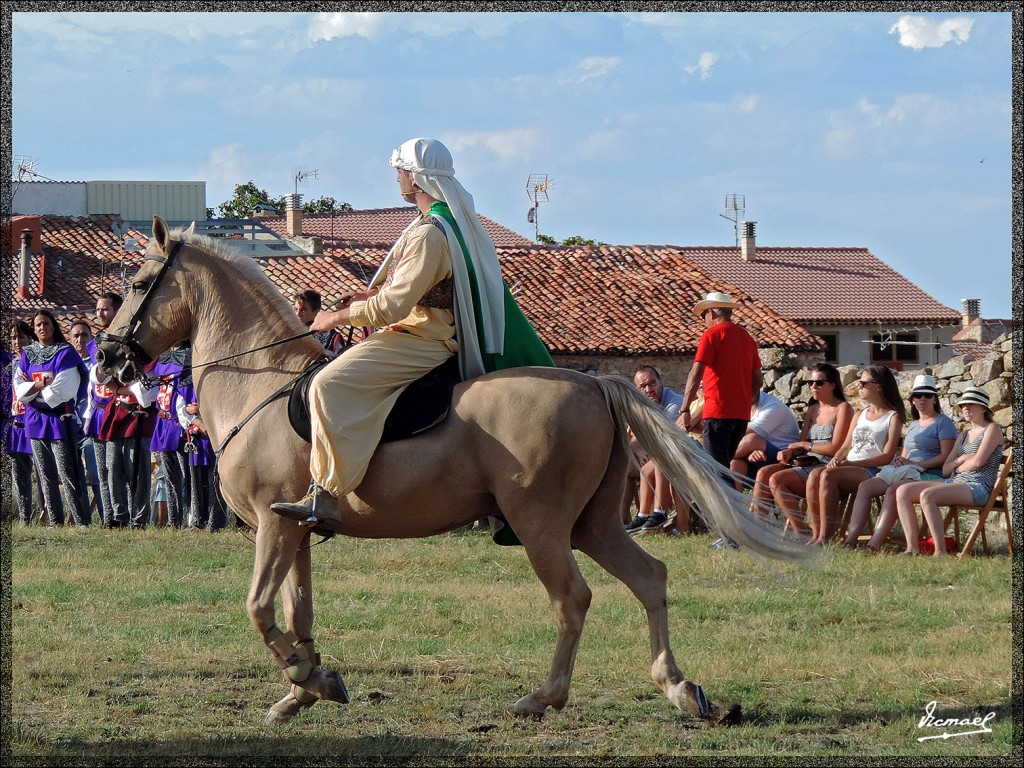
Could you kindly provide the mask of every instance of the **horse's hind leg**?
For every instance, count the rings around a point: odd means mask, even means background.
[[[553,659],[548,677],[539,688],[517,701],[513,707],[513,712],[518,715],[542,718],[549,706],[559,710],[565,706],[582,630],[591,599],[591,592],[580,572],[569,547],[566,532],[557,530],[537,531],[524,529],[517,531],[536,574],[547,590],[556,619],[558,638]]]
[[[676,663],[670,647],[667,604],[667,569],[664,563],[650,555],[629,536],[618,519],[619,505],[626,467],[624,453],[617,448],[613,452],[608,471],[598,491],[585,508],[573,530],[572,543],[629,588],[645,608],[648,619],[652,663],[651,674],[655,682],[677,708],[690,714],[722,724],[735,722],[739,716],[738,707],[722,714],[706,699],[701,688],[686,679]]]

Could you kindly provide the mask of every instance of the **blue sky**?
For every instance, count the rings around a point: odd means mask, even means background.
[[[769,246],[866,247],[946,305],[959,309],[962,298],[980,298],[985,317],[1011,317],[1011,15],[968,11],[950,13],[235,13],[13,13],[12,154],[34,159],[37,173],[54,180],[133,179],[206,181],[208,207],[230,199],[235,185],[251,180],[275,197],[295,191],[295,170],[319,171],[298,188],[307,200],[327,194],[359,208],[401,206],[388,158],[392,149],[413,136],[438,137],[452,149],[459,177],[483,214],[531,238],[527,178],[546,173],[552,184],[539,212],[540,231],[560,239],[577,234],[614,244],[733,245],[733,224],[721,216],[727,194],[745,195],[748,220],[757,221],[758,244]]]

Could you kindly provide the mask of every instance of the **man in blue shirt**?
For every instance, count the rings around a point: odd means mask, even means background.
[[[626,525],[627,531],[634,532],[656,530],[663,526],[668,518],[667,510],[671,509],[673,504],[671,484],[662,471],[645,456],[637,456],[641,461],[638,515]],[[679,416],[683,401],[682,396],[664,385],[659,371],[651,365],[644,365],[635,370],[634,383],[643,393],[660,406],[668,420],[674,423]]]

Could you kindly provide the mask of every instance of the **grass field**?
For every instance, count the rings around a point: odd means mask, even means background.
[[[556,634],[546,596],[519,548],[496,548],[485,534],[466,531],[419,541],[334,540],[314,550],[317,644],[325,663],[343,673],[353,700],[347,707],[322,702],[284,727],[267,728],[262,717],[287,688],[243,610],[254,551],[240,533],[15,529],[8,532],[11,579],[9,730],[5,737],[10,764],[328,764],[377,762],[418,764],[534,764],[560,757],[583,763],[642,760],[647,765],[730,756],[832,758],[986,756],[986,764],[1015,764],[1012,715],[1011,562],[1005,557],[933,560],[835,551],[818,571],[767,570],[735,551],[711,550],[708,537],[643,539],[642,545],[669,565],[672,645],[679,664],[718,703],[741,701],[746,719],[740,727],[713,730],[675,710],[651,682],[645,615],[626,589],[583,556],[577,556],[594,593],[567,708],[538,722],[515,718],[508,707],[545,678]],[[918,727],[932,700],[936,719],[989,717],[987,734],[918,740],[970,727]]]

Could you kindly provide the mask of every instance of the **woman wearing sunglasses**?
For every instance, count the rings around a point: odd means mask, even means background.
[[[956,439],[953,448],[942,467],[942,474],[946,479],[908,483],[897,489],[896,497],[899,519],[905,535],[907,547],[906,554],[919,554],[917,514],[913,504],[919,503],[934,542],[934,556],[938,557],[946,554],[944,521],[938,507],[951,505],[978,506],[985,504],[994,486],[1002,458],[1004,436],[1000,425],[995,423],[988,393],[979,387],[967,387],[956,404],[968,426]]]
[[[897,519],[896,488],[904,483],[920,480],[940,480],[942,466],[952,449],[957,436],[956,426],[949,417],[942,413],[938,400],[936,378],[930,375],[918,375],[914,380],[909,400],[912,419],[905,436],[903,451],[875,477],[865,481],[858,487],[845,545],[855,549],[860,534],[867,520],[873,498],[883,497],[880,517],[866,549],[871,552],[878,552]]]
[[[858,385],[860,398],[866,405],[858,413],[842,447],[825,467],[812,469],[807,484],[807,511],[812,532],[811,545],[825,545],[835,534],[839,521],[839,498],[842,493],[853,493],[862,482],[878,474],[880,468],[890,463],[897,453],[906,413],[895,377],[887,367],[872,364],[860,372]]]
[[[818,363],[812,369],[809,381],[812,399],[809,405],[799,439],[777,454],[780,462],[763,467],[758,471],[753,493],[754,501],[753,509],[761,514],[768,514],[772,499],[785,514],[797,537],[804,539],[809,538],[811,531],[800,508],[800,501],[806,494],[807,479],[815,467],[824,466],[843,445],[853,417],[853,408],[846,400],[838,370],[828,363]]]

